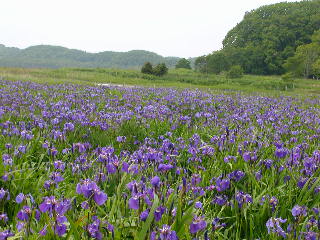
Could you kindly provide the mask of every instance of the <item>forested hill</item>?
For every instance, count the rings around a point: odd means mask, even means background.
[[[284,65],[286,59],[294,55],[298,46],[310,43],[312,34],[320,28],[320,0],[306,1],[296,2],[286,2],[264,6],[246,13],[242,21],[230,30],[223,41],[223,49],[197,59],[196,66],[199,70],[217,73],[228,70],[233,65],[240,65],[246,73],[259,74],[281,74],[285,72]]]
[[[135,50],[127,52],[113,52],[109,51],[97,53],[88,53],[83,51],[65,48],[64,47],[45,45],[34,46],[24,49],[10,48],[0,44],[0,66],[5,67],[15,67],[38,68],[49,68],[72,67],[90,67],[113,68],[138,69],[146,62],[150,62],[154,64],[165,62],[168,67],[174,67],[179,58],[175,57],[163,57],[155,53],[141,50]]]

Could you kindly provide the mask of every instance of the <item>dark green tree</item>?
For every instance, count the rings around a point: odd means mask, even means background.
[[[175,67],[176,69],[180,68],[191,69],[191,65],[190,61],[184,58],[180,59],[177,63]]]
[[[153,74],[157,76],[162,76],[168,73],[168,69],[165,63],[161,63],[157,65],[156,65],[153,70]]]
[[[141,71],[142,73],[147,74],[153,74],[153,67],[151,63],[149,62],[147,62],[142,66]]]
[[[195,59],[195,61],[194,66],[196,71],[204,73],[205,71],[206,73],[207,63],[207,56],[201,56]]]
[[[228,70],[230,66],[231,62],[229,61],[228,60],[227,52],[225,51],[215,51],[217,52],[213,52],[211,55],[207,56],[207,68],[209,73],[213,73],[217,74],[225,70]]]
[[[243,70],[241,66],[237,65],[233,66],[232,66],[228,72],[227,74],[227,78],[241,78],[243,75]]]
[[[313,72],[314,76],[318,79],[320,79],[320,59],[319,59],[313,64],[312,68],[313,66]]]
[[[312,42],[308,44],[302,45],[297,48],[294,56],[288,58],[284,66],[287,70],[287,71],[292,73],[296,76],[303,76],[304,78],[308,78],[316,75],[318,71],[317,61],[320,59],[320,30],[315,32],[312,36]]]

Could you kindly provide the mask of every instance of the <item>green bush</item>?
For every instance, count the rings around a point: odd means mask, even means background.
[[[142,73],[156,76],[160,77],[168,73],[168,68],[165,63],[161,63],[157,65],[153,68],[152,64],[149,62],[147,62],[142,66],[141,71]]]
[[[316,79],[320,79],[320,58],[313,64],[312,68],[313,66],[313,73],[316,78]]]
[[[293,81],[295,77],[293,73],[292,72],[288,72],[288,73],[282,75],[281,77],[284,82],[293,82]]]
[[[149,62],[147,62],[142,66],[141,71],[142,73],[147,74],[153,74],[153,67],[151,63]]]
[[[233,65],[227,73],[227,78],[241,78],[243,75],[243,70],[241,66],[237,65],[234,66]]]
[[[184,69],[191,69],[191,65],[190,61],[184,58],[183,58],[181,59],[177,62],[177,63],[175,67],[177,69],[183,68]]]
[[[164,64],[166,63],[162,63],[160,64],[159,64],[156,66],[155,67],[153,70],[153,74],[157,76],[162,76],[168,73],[168,69],[166,65]]]

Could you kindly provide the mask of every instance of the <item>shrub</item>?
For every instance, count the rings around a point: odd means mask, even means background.
[[[158,64],[153,70],[153,74],[157,76],[162,76],[168,73],[168,69],[166,65],[164,64],[166,63],[160,63],[162,64]]]
[[[284,86],[285,90],[289,89],[293,89],[294,88],[294,84],[295,74],[291,72],[289,72],[287,73],[282,75],[282,78],[281,76],[283,83],[284,81]]]
[[[149,62],[147,62],[142,66],[141,71],[142,73],[147,74],[153,74],[153,67],[151,63]]]
[[[187,69],[191,69],[191,65],[190,61],[184,58],[183,58],[181,59],[177,62],[177,63],[175,67],[177,69],[182,68]]]
[[[312,68],[313,66],[313,73],[316,79],[320,79],[320,58],[313,64]]]
[[[284,82],[292,82],[293,81],[295,77],[293,73],[292,72],[288,72],[288,73],[283,74],[281,77]]]
[[[227,73],[227,78],[241,78],[243,75],[243,70],[241,66],[237,65],[234,66],[233,65]]]

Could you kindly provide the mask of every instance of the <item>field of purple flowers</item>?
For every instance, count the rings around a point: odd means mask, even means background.
[[[320,239],[320,209],[320,98],[314,97],[307,98],[248,96],[237,94],[222,94],[191,90],[135,88],[95,87],[72,85],[51,85],[22,82],[0,81],[0,88],[0,240],[15,239],[145,239],[159,240],[196,239]]]

